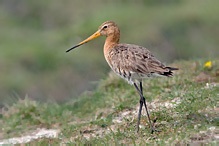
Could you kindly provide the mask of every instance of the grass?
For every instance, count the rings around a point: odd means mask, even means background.
[[[121,43],[127,43],[140,45],[149,49],[158,58],[164,62],[171,62],[174,60],[197,58],[213,58],[219,56],[218,52],[219,40],[218,36],[219,32],[218,26],[219,20],[217,15],[219,11],[218,7],[219,1],[215,0],[208,1],[204,0],[170,0],[164,2],[161,0],[156,0],[132,1],[128,0],[122,1],[113,0],[106,2],[99,0],[86,1],[86,5],[81,1],[70,1],[62,2],[58,0],[50,0],[46,2],[42,0],[31,2],[24,0],[20,2],[14,1],[0,0],[0,17],[1,21],[0,34],[0,107],[9,102],[15,93],[23,99],[27,93],[30,99],[45,102],[48,100],[54,100],[60,103],[64,103],[70,99],[75,98],[85,90],[91,90],[95,88],[97,84],[87,84],[91,81],[95,81],[104,77],[110,69],[104,58],[102,50],[104,42],[104,37],[92,41],[76,49],[72,52],[66,54],[65,51],[89,36],[96,31],[99,25],[108,20],[116,21],[121,31]]]
[[[185,144],[192,143],[215,144],[214,134],[218,134],[218,130],[211,130],[210,126],[218,128],[218,124],[216,100],[218,88],[218,60],[212,60],[212,68],[204,68],[204,63],[209,60],[197,60],[195,61],[180,61],[176,62],[171,66],[180,67],[179,71],[175,72],[176,76],[173,78],[158,78],[144,81],[144,94],[146,98],[150,112],[151,119],[156,120],[155,127],[163,132],[157,132],[152,135],[149,131],[149,124],[145,112],[143,112],[140,128],[140,132],[136,133],[137,114],[139,97],[133,86],[131,86],[111,72],[108,77],[100,81],[97,89],[91,92],[86,92],[78,98],[64,104],[57,104],[53,102],[49,103],[42,103],[31,100],[27,97],[23,100],[19,100],[12,105],[6,107],[0,114],[0,138],[2,139],[26,134],[32,130],[41,127],[47,128],[60,129],[61,133],[57,139],[38,139],[29,144],[45,144],[49,143],[54,144],[62,143],[81,144],[159,144]]]

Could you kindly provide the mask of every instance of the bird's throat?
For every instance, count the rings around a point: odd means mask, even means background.
[[[107,36],[105,41],[104,48],[104,54],[105,54],[111,49],[115,46],[118,45],[120,36],[119,35],[118,33],[117,35],[113,35]]]

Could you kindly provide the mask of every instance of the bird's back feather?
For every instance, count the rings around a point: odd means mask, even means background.
[[[151,52],[145,48],[140,46],[128,44],[119,44],[108,50],[107,54],[106,59],[112,69],[120,76],[127,80],[131,80],[136,79],[138,80],[147,77],[152,77],[152,75],[165,76],[169,77],[173,76],[173,74],[172,70],[178,70],[177,68],[169,67],[167,67],[153,56]],[[135,78],[134,76],[135,73]]]

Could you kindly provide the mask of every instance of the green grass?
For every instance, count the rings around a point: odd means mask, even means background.
[[[121,43],[128,43],[143,46],[150,50],[157,58],[163,62],[172,62],[173,60],[201,58],[215,58],[219,56],[218,52],[219,40],[218,36],[219,32],[219,20],[217,15],[219,11],[218,7],[219,1],[215,0],[208,1],[204,0],[170,0],[163,2],[163,0],[143,0],[137,1],[125,0],[121,1],[113,0],[106,2],[99,0],[86,1],[86,5],[81,1],[70,1],[62,2],[58,0],[51,0],[47,1],[39,0],[34,2],[26,0],[19,2],[16,1],[0,0],[0,21],[1,19],[0,35],[0,107],[7,103],[16,95],[23,99],[26,94],[32,99],[44,102],[50,100],[54,100],[59,103],[63,103],[73,98],[77,98],[79,94],[86,90],[93,90],[98,84],[90,84],[90,81],[95,81],[104,77],[110,69],[103,56],[103,51],[104,37],[92,41],[69,53],[65,53],[66,50],[75,45],[95,32],[104,21],[111,20],[117,23],[121,31]]]
[[[133,86],[131,86],[111,72],[107,78],[100,81],[96,90],[85,93],[78,98],[64,104],[57,104],[53,102],[49,103],[42,103],[31,100],[27,97],[23,100],[19,100],[12,105],[8,106],[0,115],[0,139],[27,134],[31,130],[41,127],[49,128],[60,129],[62,134],[59,135],[59,139],[41,139],[31,142],[31,144],[35,143],[40,144],[53,143],[96,144],[162,144],[166,144],[170,143],[174,144],[201,143],[210,143],[215,144],[215,140],[208,134],[215,134],[219,131],[212,131],[208,129],[213,126],[218,128],[218,120],[216,112],[216,100],[218,88],[218,60],[212,60],[212,68],[204,68],[204,63],[209,60],[197,60],[193,61],[179,61],[171,65],[181,69],[175,72],[176,76],[173,78],[159,78],[143,81],[144,92],[150,111],[151,119],[157,118],[155,125],[157,129],[163,131],[151,134],[149,128],[148,120],[144,111],[141,121],[141,128],[139,133],[136,133],[137,114],[139,97]]]

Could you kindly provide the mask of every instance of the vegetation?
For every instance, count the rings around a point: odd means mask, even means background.
[[[218,60],[213,60],[211,66],[204,67],[205,60],[199,60],[195,61],[185,61],[177,62],[172,65],[181,68],[176,73],[176,77],[172,78],[158,78],[144,81],[144,91],[152,119],[157,119],[154,126],[162,132],[157,132],[153,134],[150,133],[148,120],[145,112],[141,120],[141,128],[139,133],[136,133],[137,112],[139,104],[139,97],[133,86],[131,86],[111,72],[108,77],[100,82],[98,88],[92,92],[85,93],[78,98],[62,105],[54,103],[42,103],[30,100],[28,97],[15,103],[2,112],[1,117],[1,138],[11,137],[26,133],[30,130],[41,127],[57,129],[61,129],[61,133],[57,139],[40,139],[31,143],[84,143],[88,144],[92,143],[113,144],[120,144],[124,143],[129,144],[141,144],[150,143],[165,144],[172,143],[176,144],[195,143],[216,143],[214,135],[216,133],[215,129],[218,125],[218,121],[216,111],[216,99],[218,87],[218,73],[217,68]]]
[[[136,144],[153,143],[161,144],[168,143],[215,143],[215,134],[218,134],[218,125],[216,101],[218,86],[218,64],[219,28],[218,10],[219,0],[213,0],[209,1],[203,0],[168,0],[164,2],[160,0],[124,0],[120,1],[116,0],[106,1],[99,0],[85,1],[78,1],[40,0],[36,1],[20,0],[0,0],[0,20],[1,18],[0,37],[0,139],[9,138],[28,134],[33,130],[40,128],[59,129],[61,132],[57,138],[51,139],[42,138],[30,143],[84,143],[88,144],[92,143],[113,144],[123,143],[127,144],[132,143]],[[146,97],[152,118],[155,122],[155,127],[163,132],[150,134],[146,115],[144,112],[141,121],[141,128],[139,133],[135,133],[139,97],[134,88],[112,73],[103,56],[102,50],[104,41],[103,37],[84,45],[70,53],[66,54],[65,51],[90,35],[97,30],[98,26],[108,20],[114,21],[119,25],[121,32],[121,42],[140,45],[148,48],[160,61],[169,63],[175,62],[171,65],[180,68],[176,73],[176,77],[170,79],[164,78],[145,80],[144,85],[144,93]]]
[[[149,49],[159,59],[164,62],[172,62],[173,60],[201,58],[212,59],[219,56],[218,48],[219,44],[218,37],[218,33],[219,20],[217,15],[219,2],[218,0],[210,0],[212,1],[200,0],[169,0],[164,3],[159,0],[151,0],[137,1],[133,2],[129,0],[118,1],[116,0],[104,2],[99,0],[86,1],[86,5],[81,1],[68,1],[50,0],[46,2],[42,0],[34,1],[22,0],[18,1],[14,0],[0,0],[1,21],[0,34],[0,96],[0,108],[6,103],[11,104],[18,98],[23,98],[27,95],[32,99],[41,101],[54,100],[62,104],[72,98],[77,98],[79,94],[86,90],[93,90],[98,85],[96,81],[105,77],[110,70],[103,56],[102,50],[104,41],[104,38],[96,39],[66,55],[65,51],[90,35],[97,30],[98,26],[107,20],[112,20],[118,23],[121,30],[121,42],[141,45]]]

